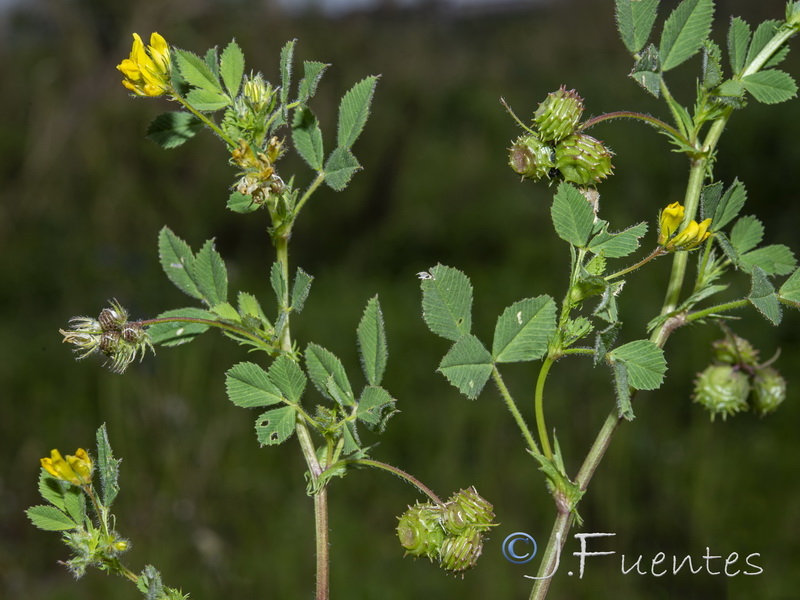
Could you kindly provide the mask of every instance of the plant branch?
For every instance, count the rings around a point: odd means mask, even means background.
[[[399,477],[412,485],[431,499],[435,503],[440,505],[445,504],[433,491],[416,478],[403,470],[383,462],[372,459],[345,459],[338,464],[357,464],[369,466],[387,471]]]
[[[552,452],[547,432],[544,415],[543,405],[544,385],[551,366],[555,360],[551,356],[547,356],[543,361],[537,381],[535,392],[535,414],[540,442],[542,446],[542,452],[547,459],[552,460]]]
[[[514,419],[520,429],[525,440],[531,450],[537,454],[540,453],[537,445],[528,427],[513,398],[508,390],[496,365],[493,365],[492,373],[492,377],[498,389]]]
[[[616,111],[592,117],[580,125],[580,131],[588,129],[602,122],[617,119],[633,119],[642,121],[681,141],[687,145],[691,145],[687,138],[680,132],[673,127],[657,118],[647,114],[631,111]]]

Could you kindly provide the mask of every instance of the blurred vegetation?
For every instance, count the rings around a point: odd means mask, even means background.
[[[513,531],[529,531],[543,545],[555,517],[552,502],[503,405],[490,388],[475,402],[466,401],[434,370],[447,345],[427,331],[419,315],[418,272],[440,262],[464,269],[475,282],[476,330],[488,335],[501,309],[526,295],[562,294],[568,252],[550,233],[547,186],[519,182],[507,166],[506,149],[518,130],[497,101],[501,95],[523,116],[562,83],[585,97],[588,115],[622,109],[667,113],[627,78],[630,62],[615,34],[612,2],[566,1],[503,12],[450,13],[433,5],[413,11],[380,10],[332,20],[310,14],[289,18],[265,1],[44,0],[24,4],[11,14],[0,39],[4,118],[0,123],[0,248],[3,258],[0,335],[3,417],[0,421],[0,597],[29,599],[138,598],[133,587],[93,572],[76,584],[58,561],[67,555],[57,536],[34,530],[22,512],[37,501],[38,459],[55,446],[65,452],[92,445],[94,428],[106,421],[116,455],[123,457],[118,529],[135,542],[128,561],[134,571],[152,561],[170,585],[182,587],[195,598],[302,598],[313,590],[313,508],[305,494],[304,463],[293,444],[259,450],[252,429],[253,414],[234,407],[225,397],[223,371],[247,355],[214,332],[181,349],[163,349],[119,377],[90,359],[76,365],[57,332],[72,315],[97,314],[108,298],[117,298],[137,319],[186,303],[159,270],[155,236],[164,223],[194,246],[213,236],[232,273],[232,285],[268,297],[267,271],[272,261],[263,215],[248,219],[224,209],[232,174],[221,146],[207,134],[169,153],[143,139],[147,122],[166,107],[129,98],[114,67],[129,52],[131,32],[159,31],[171,43],[198,52],[236,37],[252,67],[277,80],[278,50],[288,38],[299,38],[298,58],[332,62],[313,107],[331,132],[337,100],[355,79],[382,73],[371,120],[354,150],[365,168],[345,193],[319,192],[304,213],[293,239],[292,261],[316,277],[309,302],[292,329],[301,345],[313,338],[356,368],[355,327],[368,297],[380,293],[391,351],[386,384],[400,407],[374,456],[414,473],[444,496],[472,484],[494,504],[500,521],[477,569],[456,580],[426,562],[404,559],[394,533],[396,518],[416,498],[411,487],[377,472],[358,471],[331,486],[332,584],[335,598],[526,598],[534,565],[512,566],[501,555],[500,542]],[[565,575],[578,561],[566,554],[552,593],[558,598],[790,599],[800,586],[800,480],[797,476],[800,350],[796,312],[777,330],[751,313],[734,328],[769,355],[782,348],[778,366],[789,378],[789,400],[774,417],[743,415],[715,424],[689,400],[693,375],[711,358],[708,342],[720,336],[713,326],[678,332],[668,345],[669,381],[662,390],[637,397],[635,422],[622,426],[581,507],[586,531],[616,532],[616,538],[595,545],[619,554],[588,560],[585,579]],[[796,178],[800,155],[800,102],[754,107],[734,117],[722,140],[717,173],[726,184],[738,175],[749,188],[748,210],[765,222],[769,241],[799,248],[800,196]],[[615,149],[616,175],[601,186],[604,217],[619,227],[654,218],[660,207],[682,198],[687,166],[656,133],[638,123],[601,124],[591,132]],[[547,408],[573,474],[613,402],[608,374],[576,358],[555,365],[549,384]],[[618,556],[652,558],[657,552],[701,558],[708,546],[717,555],[761,553],[759,577],[621,575]],[[630,279],[622,303],[631,340],[660,305],[670,263],[665,259]],[[755,3],[717,2],[718,34],[735,13],[754,23],[782,15],[783,2]],[[511,367],[507,381],[530,414],[534,373]],[[696,70],[681,69],[675,93],[689,102]],[[800,75],[798,40],[784,68]]]

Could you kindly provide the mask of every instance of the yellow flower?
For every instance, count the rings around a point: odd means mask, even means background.
[[[116,68],[126,76],[122,84],[137,95],[154,97],[162,95],[170,89],[170,76],[171,64],[169,48],[164,38],[154,31],[150,38],[150,44],[146,49],[139,35],[134,32],[133,36],[134,40],[130,57],[122,61]]]
[[[677,250],[689,250],[694,248],[707,239],[710,234],[708,231],[712,219],[708,218],[698,224],[694,219],[676,236],[667,245],[667,249],[672,251]]]
[[[57,449],[52,449],[50,457],[41,458],[41,466],[50,474],[59,479],[66,481],[75,485],[87,485],[91,483],[91,479],[93,468],[93,462],[84,449],[79,448],[74,455],[67,455],[65,460]]]
[[[676,201],[661,211],[659,222],[659,238],[658,243],[663,246],[667,241],[675,232],[678,228],[683,220],[684,216],[684,207]]]

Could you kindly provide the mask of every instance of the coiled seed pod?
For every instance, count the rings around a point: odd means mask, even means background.
[[[557,142],[573,134],[576,129],[584,108],[583,101],[574,89],[569,91],[562,85],[558,91],[548,94],[547,98],[540,104],[534,116],[534,122],[543,140]]]
[[[418,504],[408,509],[399,519],[397,531],[401,545],[406,549],[406,555],[419,556],[428,556],[432,561],[434,557],[438,557],[440,549],[445,538],[445,531],[440,523],[442,510],[440,506],[429,504]]]
[[[542,141],[536,134],[528,134],[519,137],[509,150],[509,164],[513,170],[524,178],[536,181],[546,177],[554,166],[554,152],[552,146]]]
[[[478,494],[474,486],[455,493],[445,505],[443,526],[451,533],[459,534],[468,526],[480,531],[488,530],[492,525],[494,517],[493,506]]]
[[[102,331],[121,330],[127,321],[128,317],[128,313],[120,305],[113,301],[111,308],[104,308],[100,313],[98,318]]]
[[[470,528],[461,535],[448,537],[441,546],[439,558],[441,567],[449,571],[457,572],[462,572],[475,566],[482,552],[483,546],[482,534],[478,531]]]
[[[750,385],[747,375],[730,365],[711,365],[699,374],[695,382],[693,401],[700,403],[710,412],[712,422],[716,415],[721,415],[723,419],[748,408],[747,399],[750,389]]]
[[[753,367],[758,366],[759,351],[753,347],[749,341],[736,335],[735,335],[713,342],[714,358],[721,363],[747,365]]]
[[[613,169],[611,162],[612,153],[598,140],[586,134],[578,133],[565,138],[555,148],[555,165],[565,180],[580,185],[588,185],[597,183],[612,173]]]
[[[786,381],[777,370],[771,367],[765,367],[757,370],[753,382],[753,386],[750,401],[755,412],[762,416],[774,412],[777,408],[786,398],[786,390],[787,386]]]

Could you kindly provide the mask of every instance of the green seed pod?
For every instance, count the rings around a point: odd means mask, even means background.
[[[462,572],[475,566],[482,552],[483,546],[482,534],[478,531],[474,529],[469,529],[461,535],[448,537],[441,546],[439,557],[441,566],[446,570],[456,572]]]
[[[544,142],[535,134],[528,134],[519,137],[509,150],[509,164],[513,170],[524,178],[536,181],[546,177],[554,165],[554,155],[553,148],[548,144]]]
[[[711,365],[698,375],[695,384],[693,399],[708,409],[711,414],[712,422],[717,414],[722,415],[723,421],[728,416],[747,409],[747,398],[750,391],[750,386],[747,375],[730,365]]]
[[[732,337],[727,336],[723,339],[713,342],[714,358],[719,362],[730,364],[747,365],[753,367],[758,366],[759,352],[751,345],[749,341],[734,334]]]
[[[777,408],[786,398],[786,390],[787,386],[786,381],[777,370],[771,367],[766,367],[756,370],[750,401],[752,406],[757,413],[762,416],[774,412]]]
[[[440,549],[445,538],[445,532],[440,522],[441,520],[442,507],[431,504],[417,504],[413,507],[410,507],[399,519],[397,530],[401,545],[406,549],[406,555],[419,556],[428,556],[431,560],[439,555]]]
[[[592,137],[585,134],[580,133],[571,135],[563,140],[556,146],[555,155],[555,165],[565,180],[580,185],[588,185],[597,183],[612,173],[613,169],[611,162],[612,153],[599,141]]]
[[[573,89],[569,91],[562,85],[558,91],[548,94],[547,98],[539,106],[534,116],[534,122],[540,133],[543,140],[556,142],[573,134],[581,117],[584,108],[583,101]]]
[[[478,494],[475,488],[471,487],[460,491],[453,495],[446,504],[443,513],[443,524],[448,533],[460,535],[468,526],[480,531],[488,530],[493,524],[494,514],[492,505]]]

